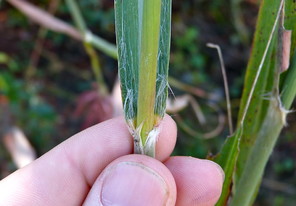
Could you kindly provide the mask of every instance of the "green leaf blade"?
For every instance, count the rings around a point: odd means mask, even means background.
[[[121,84],[122,96],[125,118],[128,119],[135,119],[137,112],[138,85],[138,70],[137,68],[139,64],[139,50],[140,40],[137,36],[139,32],[139,23],[138,4],[138,0],[132,0],[126,1],[120,0],[116,0],[115,3],[116,27],[117,45],[118,49],[119,67],[119,76]]]
[[[156,91],[156,98],[155,96],[156,101],[154,111],[155,109],[155,114],[159,115],[161,118],[165,115],[166,101],[168,94],[168,79],[169,59],[170,53],[171,31],[171,13],[172,1],[170,0],[162,0],[161,12],[161,16],[160,35],[159,40],[158,63],[157,68]]]
[[[233,181],[233,177],[236,165],[237,158],[239,153],[239,145],[242,132],[239,127],[239,129],[233,134],[234,135],[227,138],[220,153],[214,160],[217,163],[221,166],[225,174],[225,177],[222,190],[222,194],[221,194],[220,198],[216,204],[216,206],[225,206],[231,193]]]
[[[254,38],[252,53],[247,67],[247,71],[245,79],[244,89],[240,107],[239,115],[238,128],[242,123],[244,127],[240,145],[240,153],[238,159],[236,174],[236,182],[239,181],[241,174],[244,169],[246,161],[253,145],[254,145],[257,138],[257,135],[263,123],[265,117],[268,111],[269,104],[268,97],[272,91],[274,83],[274,77],[275,61],[274,63],[275,55],[274,51],[275,45],[274,36],[269,48],[257,83],[255,87],[251,102],[245,117],[245,122],[240,122],[244,114],[244,108],[246,107],[247,99],[249,98],[251,89],[258,69],[267,45],[267,42],[271,33],[279,8],[281,2],[277,0],[263,0],[261,5],[257,22],[256,31]]]

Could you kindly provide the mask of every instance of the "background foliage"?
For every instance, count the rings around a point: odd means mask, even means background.
[[[29,139],[38,155],[41,155],[68,137],[88,126],[103,121],[104,112],[100,105],[104,98],[99,96],[89,101],[90,94],[96,87],[91,63],[81,43],[64,35],[49,31],[45,33],[40,32],[40,27],[28,19],[5,1],[0,1],[0,103],[5,103],[9,105],[9,114],[0,113],[0,123],[7,121],[20,127]],[[228,7],[229,1],[223,0],[216,1],[196,0],[187,1],[173,1],[172,32],[172,46],[170,68],[170,77],[187,85],[181,85],[171,81],[171,86],[175,96],[194,93],[194,98],[199,104],[206,119],[206,124],[200,124],[190,105],[173,116],[179,125],[178,142],[174,154],[187,155],[203,158],[218,151],[229,132],[226,126],[212,138],[206,140],[204,133],[211,132],[218,123],[218,115],[210,105],[214,105],[222,115],[226,116],[226,107],[224,93],[223,82],[216,51],[206,47],[206,43],[211,42],[221,46],[227,71],[233,110],[233,119],[236,120],[247,61],[251,50],[251,41],[254,30],[260,0],[242,0],[239,7],[235,4]],[[267,168],[256,205],[294,205],[296,201],[296,161],[296,115],[291,113],[288,117],[289,127],[283,131],[273,154],[268,164]],[[86,0],[78,2],[88,27],[92,32],[109,41],[115,43],[113,0]],[[98,51],[100,65],[104,79],[111,92],[117,76],[117,62],[103,53]],[[0,144],[0,178],[4,177],[16,169],[4,146]],[[67,6],[63,0],[59,2],[55,16],[69,23],[73,23]],[[47,11],[51,1],[47,0],[40,1],[28,1]],[[44,43],[36,64],[36,46],[41,39]],[[242,34],[242,26],[248,31]],[[239,17],[241,22],[233,21]],[[91,105],[86,109],[85,105]]]

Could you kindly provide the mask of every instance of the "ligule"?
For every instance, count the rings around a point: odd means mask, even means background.
[[[122,92],[122,97],[125,116],[128,126],[134,138],[134,146],[135,153],[144,154],[155,157],[155,145],[159,132],[159,125],[164,115],[167,95],[167,83],[170,43],[171,5],[171,0],[131,0],[127,1],[119,0],[115,0],[116,33],[118,50],[119,73]]]

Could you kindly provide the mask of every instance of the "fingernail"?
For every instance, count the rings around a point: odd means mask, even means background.
[[[161,206],[165,205],[168,198],[168,188],[165,181],[158,173],[142,164],[134,162],[123,162],[118,164],[109,170],[104,178],[102,186],[101,195],[101,201],[104,206],[136,206],[140,205],[143,206],[150,205],[157,206]]]

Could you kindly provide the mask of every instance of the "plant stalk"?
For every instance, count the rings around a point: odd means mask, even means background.
[[[88,30],[85,22],[83,18],[80,10],[77,4],[76,0],[66,0],[66,2],[68,6],[71,13],[73,19],[82,36],[84,37],[83,40],[85,50],[89,57],[91,61],[91,63],[92,69],[95,75],[96,80],[98,87],[99,93],[104,96],[108,94],[108,89],[103,78],[102,72],[98,55],[90,42],[94,39],[90,32]]]
[[[246,163],[245,168],[243,172],[230,205],[231,206],[248,206],[252,205],[253,197],[258,185],[261,182],[265,167],[268,160],[272,152],[280,132],[284,126],[284,122],[282,121],[282,117],[284,111],[280,109],[280,103],[278,99],[274,98],[271,101],[267,116],[258,135],[257,140],[251,151]]]
[[[282,98],[282,104],[285,109],[288,110],[291,106],[296,95],[296,51],[294,51],[294,54],[292,64],[290,68],[289,68],[287,72],[286,77],[284,80],[282,91],[281,100]]]
[[[161,4],[161,0],[147,0],[143,2],[142,30],[141,49],[140,59],[139,78],[138,106],[137,119],[137,125],[139,128],[141,124],[141,130],[140,134],[142,143],[145,145],[149,134],[158,123],[158,119],[154,112],[156,91],[157,62],[158,58],[159,39],[160,25]]]
[[[165,113],[166,101],[168,93],[168,69],[170,49],[171,13],[171,0],[128,0],[130,1],[115,0],[116,39],[118,48],[119,72],[125,118],[129,128],[134,138],[134,153],[144,154],[155,157],[155,146],[159,131],[159,125]]]
[[[272,96],[270,98],[268,110],[260,129],[259,129],[257,138],[254,145],[251,150],[240,179],[237,185],[235,193],[231,205],[236,206],[236,205],[247,206],[251,205],[254,201],[256,192],[263,176],[265,167],[272,152],[281,131],[286,124],[286,117],[289,112],[288,110],[290,107],[296,95],[296,55],[291,59],[292,63],[286,74],[285,79],[283,79],[282,95],[280,97],[279,84],[280,73],[281,68],[282,42],[281,35],[279,35],[277,45],[277,61],[275,65],[274,75]],[[282,29],[282,23],[279,23],[279,33]],[[283,0],[280,7],[281,12],[283,9]],[[280,15],[282,19],[284,17]]]

